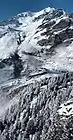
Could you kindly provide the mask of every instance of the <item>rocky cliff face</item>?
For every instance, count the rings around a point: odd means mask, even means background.
[[[73,139],[73,65],[73,14],[69,14],[60,9],[47,8],[39,12],[33,13],[29,12],[20,14],[10,20],[6,21],[0,23],[0,53],[1,51],[0,58],[0,105],[0,140],[65,140],[69,140]]]

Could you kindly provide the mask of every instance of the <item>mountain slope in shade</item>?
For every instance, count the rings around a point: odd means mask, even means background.
[[[72,126],[73,118],[73,77],[73,14],[66,13],[61,9],[55,9],[50,7],[38,12],[28,12],[19,14],[12,18],[7,21],[2,21],[0,24],[0,83],[0,118],[1,116],[0,125],[0,139],[3,140],[62,140],[69,140],[73,139],[73,124]]]

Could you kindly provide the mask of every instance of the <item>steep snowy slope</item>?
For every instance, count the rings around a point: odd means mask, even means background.
[[[66,127],[68,125],[69,117],[72,122],[73,110],[73,97],[72,93],[73,89],[73,14],[66,13],[61,9],[55,9],[50,7],[38,12],[28,12],[19,14],[12,18],[7,21],[0,22],[0,113],[1,119],[0,124],[1,136],[1,140],[41,140],[54,140],[67,139],[71,140],[73,137],[72,131],[70,134]],[[60,134],[61,129],[65,131]],[[65,122],[67,118],[67,123]],[[64,121],[65,123],[65,127],[64,126]]]
[[[24,69],[26,69],[27,73],[28,74],[24,73],[24,75],[28,75],[30,74],[28,73],[33,74],[30,72],[36,73],[34,72],[38,73],[39,70],[45,68],[52,70],[53,69],[59,70],[61,69],[72,70],[72,31],[73,33],[72,29],[73,19],[67,14],[62,10],[58,10],[53,8],[48,8],[36,13],[30,13],[32,12],[24,13],[20,14],[10,20],[9,20],[6,22],[1,23],[0,30],[1,37],[0,40],[0,52],[1,52],[0,56],[1,62],[3,59],[7,59],[10,57],[11,53],[13,53],[17,50],[19,55],[22,59],[24,63]],[[69,38],[66,32],[69,32],[70,36]],[[19,44],[18,40],[20,36],[20,42]],[[63,38],[62,38],[64,35],[65,33],[65,37]],[[60,37],[57,35],[61,34]],[[55,44],[53,43],[57,43],[57,45]],[[70,31],[65,31],[68,30]],[[55,41],[57,40],[58,42]],[[61,37],[61,41],[60,39]],[[68,38],[68,42],[67,40]],[[67,66],[68,64],[68,68]],[[30,71],[31,68],[31,72]]]
[[[0,136],[1,140],[8,140],[6,139],[13,140],[45,140],[61,140],[59,139],[66,140],[72,140],[73,138],[73,93],[73,74],[69,73],[66,73],[66,74],[51,78],[44,78],[38,82],[36,81],[33,82],[35,83],[28,84],[26,87],[24,86],[17,88],[8,95],[8,99],[9,97],[11,99],[13,94],[18,93],[19,93],[19,100],[17,104],[17,102],[13,105],[6,111],[5,115],[0,121],[0,129],[1,131]]]

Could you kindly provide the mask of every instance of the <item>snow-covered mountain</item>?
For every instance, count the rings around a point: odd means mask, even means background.
[[[73,14],[67,13],[61,9],[57,9],[49,7],[39,12],[27,12],[19,14],[12,18],[7,21],[0,22],[0,114],[1,118],[0,123],[0,140],[58,140],[69,140],[73,139],[73,131],[72,133],[73,127],[72,123],[73,121]]]

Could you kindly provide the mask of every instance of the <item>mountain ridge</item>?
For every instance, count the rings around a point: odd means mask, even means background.
[[[69,140],[73,139],[73,131],[72,133],[73,127],[72,123],[73,121],[73,14],[66,13],[61,9],[57,9],[49,7],[41,11],[34,13],[29,12],[19,14],[6,22],[0,24],[0,79],[0,118],[1,116],[0,123],[0,140],[58,140]]]

